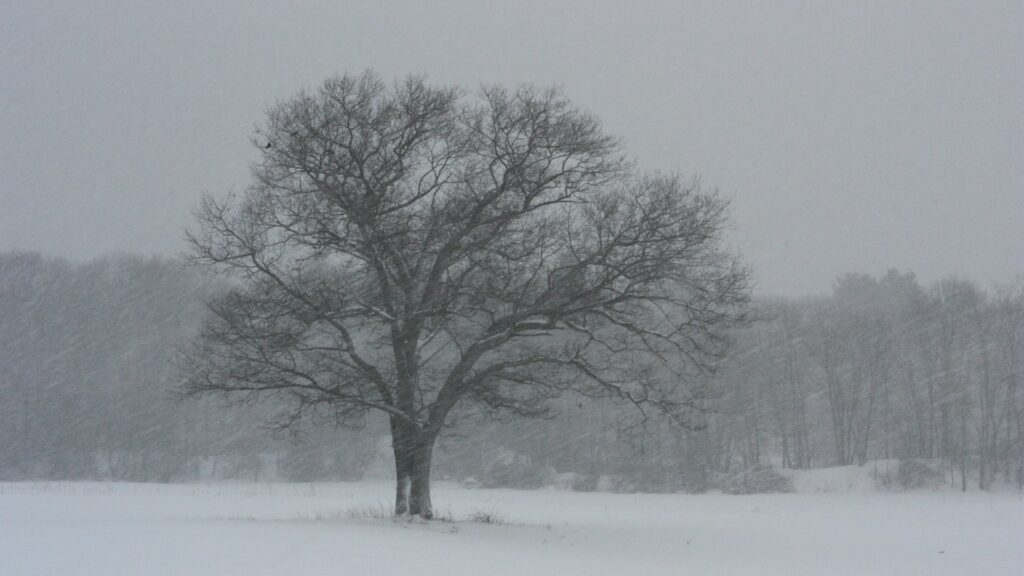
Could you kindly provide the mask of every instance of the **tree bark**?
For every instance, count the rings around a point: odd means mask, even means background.
[[[395,515],[400,516],[409,514],[410,508],[410,499],[412,468],[412,455],[409,449],[408,434],[403,424],[392,417],[391,423],[392,445],[395,462],[396,478]]]
[[[426,519],[433,519],[433,514],[430,489],[430,476],[432,461],[432,453],[434,445],[434,440],[429,434],[421,434],[417,440],[411,477],[410,508],[410,515],[417,516]]]
[[[430,474],[432,462],[432,453],[437,435],[408,424],[398,422],[393,419],[391,424],[393,449],[396,467],[396,483],[395,516],[419,516],[425,519],[433,519],[433,514],[430,490]]]

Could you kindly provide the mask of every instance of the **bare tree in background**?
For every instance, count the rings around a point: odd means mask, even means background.
[[[432,517],[429,484],[432,450],[453,409],[463,400],[521,415],[543,415],[547,401],[567,390],[619,397],[639,407],[682,418],[692,401],[681,384],[697,373],[709,371],[723,350],[725,330],[743,320],[748,294],[748,272],[720,243],[727,217],[725,200],[675,177],[637,175],[622,158],[618,141],[601,132],[598,120],[572,106],[557,90],[485,88],[477,99],[414,77],[389,87],[372,73],[334,78],[273,107],[253,140],[263,157],[253,168],[254,181],[244,194],[222,200],[206,197],[197,211],[198,227],[190,233],[192,259],[224,270],[239,281],[236,288],[213,300],[201,334],[181,361],[191,393],[220,391],[288,399],[287,424],[313,413],[326,413],[347,424],[375,410],[389,417],[397,475],[396,513]]]

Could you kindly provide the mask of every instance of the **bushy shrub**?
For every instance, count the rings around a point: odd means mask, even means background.
[[[734,474],[722,475],[716,478],[719,489],[728,494],[745,494],[782,493],[793,492],[791,480],[781,474],[773,468],[767,467],[759,468],[750,468]]]
[[[534,489],[544,485],[544,469],[534,463],[529,457],[513,453],[505,450],[486,470],[480,480],[483,487],[498,488]]]
[[[879,472],[876,476],[876,481],[881,488],[896,490],[934,489],[942,485],[944,478],[941,461],[937,459],[900,459],[895,469],[889,468],[883,472]]]

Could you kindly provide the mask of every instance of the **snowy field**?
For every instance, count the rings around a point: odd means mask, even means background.
[[[992,575],[1024,574],[1024,500],[1020,495],[940,492],[907,494],[839,493],[740,496],[718,495],[624,495],[551,491],[471,490],[440,484],[434,491],[437,511],[463,519],[477,513],[495,514],[509,523],[500,525],[465,522],[402,523],[358,517],[368,510],[385,506],[391,492],[387,483],[162,485],[98,483],[0,483],[0,575],[35,575],[248,575],[504,575],[853,574]]]

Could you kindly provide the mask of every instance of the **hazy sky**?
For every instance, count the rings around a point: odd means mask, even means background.
[[[756,269],[759,292],[791,295],[826,292],[837,275],[851,270],[879,274],[891,267],[914,270],[925,283],[956,272],[984,283],[1009,280],[1024,270],[1024,2],[634,2],[394,2],[376,1],[296,2],[217,1],[119,2],[0,0],[0,250],[23,249],[82,259],[111,251],[178,254],[191,209],[201,192],[244,188],[255,153],[248,140],[267,105],[338,72],[376,68],[385,78],[424,72],[432,81],[477,88],[482,82],[561,84],[573,100],[602,118],[608,131],[624,137],[630,155],[646,168],[695,174],[733,199],[734,243]]]

